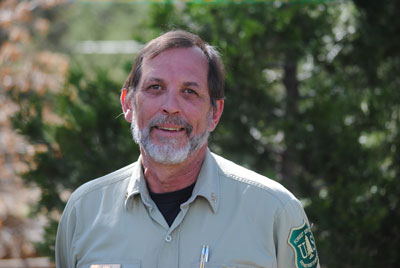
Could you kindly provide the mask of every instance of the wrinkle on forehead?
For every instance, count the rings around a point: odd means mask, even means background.
[[[204,85],[208,88],[208,62],[206,57],[199,47],[191,47],[189,48],[177,48],[169,49],[159,54],[153,58],[146,58],[143,60],[142,71],[142,77],[141,82],[146,81],[146,82],[152,79],[159,79],[164,80],[163,76],[174,77],[178,77],[182,78],[183,73],[187,79],[182,83],[193,84],[197,84],[197,86]]]

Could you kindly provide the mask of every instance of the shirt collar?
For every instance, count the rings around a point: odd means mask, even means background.
[[[125,206],[127,209],[131,203],[132,205],[132,203],[128,201],[133,198],[135,196],[140,194],[144,203],[148,206],[152,206],[154,204],[151,200],[147,187],[146,182],[143,171],[142,164],[142,158],[140,154],[135,166],[133,167],[132,174],[127,188],[126,195]]]
[[[208,202],[212,209],[214,213],[217,213],[220,201],[220,196],[219,173],[219,169],[215,159],[208,148],[200,171],[197,180],[196,184],[194,188],[192,196],[189,201],[195,200],[196,196],[201,196],[205,198]]]
[[[193,202],[197,196],[203,196],[207,201],[215,214],[218,210],[220,199],[219,170],[218,166],[215,159],[208,148],[194,188],[192,195],[187,202]],[[139,156],[137,163],[133,168],[131,177],[126,194],[125,207],[128,208],[128,205],[132,203],[127,201],[140,193],[142,200],[146,205],[151,206],[154,204],[149,195],[141,163],[143,157]]]

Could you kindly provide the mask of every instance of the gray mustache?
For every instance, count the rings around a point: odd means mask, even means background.
[[[192,133],[193,128],[189,123],[180,117],[178,116],[171,116],[159,115],[151,120],[149,124],[148,123],[149,128],[152,128],[159,125],[166,124],[172,124],[182,126],[186,131],[187,135],[190,135],[191,131]]]

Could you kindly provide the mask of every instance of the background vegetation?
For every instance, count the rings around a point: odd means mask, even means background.
[[[139,151],[130,138],[129,127],[119,115],[121,111],[118,98],[121,86],[132,64],[133,55],[84,55],[75,53],[67,43],[80,40],[132,39],[144,43],[166,30],[181,28],[198,34],[221,51],[227,71],[225,111],[219,126],[212,136],[210,148],[225,157],[281,182],[302,200],[313,227],[322,266],[328,267],[395,267],[400,258],[396,249],[400,243],[400,188],[398,179],[400,171],[400,49],[400,19],[398,15],[400,1],[381,2],[369,0],[297,3],[279,2],[230,3],[122,4],[76,4],[56,8],[42,15],[52,19],[52,29],[41,44],[69,56],[70,64],[67,80],[60,90],[46,93],[12,94],[14,101],[20,104],[20,110],[14,117],[14,126],[34,144],[44,145],[45,149],[36,153],[30,171],[22,175],[27,182],[39,185],[42,191],[41,201],[37,205],[35,212],[45,214],[51,220],[47,229],[45,242],[38,246],[44,254],[52,255],[57,221],[70,192],[86,181],[100,176],[136,160]],[[43,117],[46,104],[58,119],[50,122]]]

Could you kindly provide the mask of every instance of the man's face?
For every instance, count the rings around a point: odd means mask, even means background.
[[[223,106],[223,100],[217,101],[217,109],[211,106],[207,80],[208,68],[208,62],[202,51],[196,47],[184,48],[169,49],[150,59],[144,58],[141,78],[133,98],[133,114],[131,118],[133,138],[140,144],[142,149],[155,161],[167,164],[181,163],[190,155],[207,144],[208,133],[215,129],[221,115]]]

